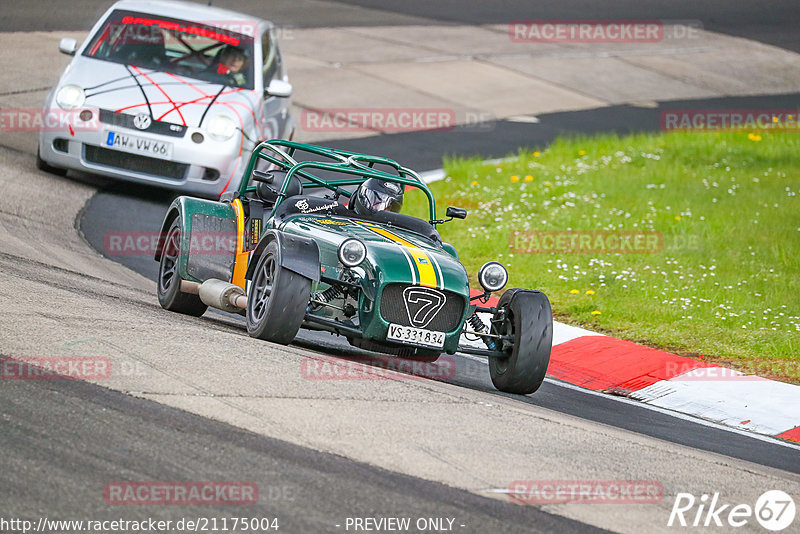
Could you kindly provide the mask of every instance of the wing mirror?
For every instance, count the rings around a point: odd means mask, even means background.
[[[445,220],[433,220],[428,222],[433,225],[442,224],[450,221],[455,218],[460,219],[465,219],[467,215],[467,210],[461,208],[451,207],[446,208],[446,217],[449,217]]]
[[[265,90],[265,96],[270,96],[281,97],[285,98],[291,96],[293,89],[292,85],[288,82],[281,80],[277,79],[273,79]]]
[[[446,217],[451,219],[455,218],[460,219],[465,219],[467,215],[467,210],[465,209],[453,207],[451,206],[446,209]]]
[[[76,52],[77,48],[77,40],[70,38],[62,38],[59,44],[59,51],[67,55],[74,56]]]

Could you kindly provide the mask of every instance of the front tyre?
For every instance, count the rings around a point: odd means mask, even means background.
[[[60,168],[56,167],[50,165],[42,159],[40,153],[40,151],[37,147],[36,160],[36,166],[38,169],[48,173],[60,176],[65,176],[67,173],[67,169]]]
[[[281,266],[280,250],[277,241],[272,241],[266,247],[260,257],[253,278],[247,304],[246,320],[248,334],[252,337],[286,345],[295,338],[304,319],[310,299],[311,289],[311,280],[289,270]]]
[[[538,291],[519,289],[510,289],[500,298],[492,325],[492,333],[511,337],[511,346],[506,342],[505,352],[508,357],[493,357],[489,359],[489,369],[492,382],[497,389],[504,392],[525,395],[537,391],[543,382],[549,362],[552,344],[553,323],[550,303],[546,296]]]
[[[159,303],[164,309],[175,312],[198,317],[204,314],[208,307],[200,299],[197,295],[180,292],[181,279],[178,273],[178,262],[183,253],[182,246],[182,226],[181,217],[177,216],[173,221],[170,226],[162,248],[157,284],[157,291]]]

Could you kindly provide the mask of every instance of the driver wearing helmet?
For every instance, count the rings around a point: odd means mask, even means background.
[[[361,184],[351,198],[350,207],[360,216],[366,217],[382,211],[390,211],[395,213],[399,213],[403,204],[404,192],[404,187],[399,184],[378,179],[370,178]]]

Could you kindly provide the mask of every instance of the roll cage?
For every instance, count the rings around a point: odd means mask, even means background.
[[[306,180],[302,183],[304,188],[325,188],[350,198],[352,192],[340,188],[345,186],[358,185],[371,178],[379,179],[417,188],[423,191],[427,198],[429,206],[429,221],[436,221],[436,209],[433,194],[417,173],[388,158],[363,154],[313,145],[278,139],[272,139],[261,143],[255,148],[250,158],[242,181],[239,188],[239,197],[255,191],[256,187],[249,184],[259,160],[265,161],[288,173],[269,216],[273,215],[285,198],[292,177],[296,175]],[[316,169],[349,175],[351,178],[327,180],[309,171]],[[305,159],[298,161],[297,152],[327,158],[328,162]],[[385,165],[395,170],[397,175],[374,168],[375,165]]]

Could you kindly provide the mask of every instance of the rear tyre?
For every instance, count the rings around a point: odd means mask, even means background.
[[[67,174],[67,169],[60,168],[51,166],[42,159],[40,153],[40,151],[37,147],[36,162],[36,166],[38,169],[55,175],[64,176]]]
[[[266,247],[258,261],[248,298],[246,318],[248,334],[252,337],[285,345],[290,343],[296,336],[303,322],[310,299],[311,289],[311,280],[282,267],[279,247],[277,241],[272,241]]]
[[[182,235],[181,217],[177,216],[171,223],[162,247],[157,284],[157,291],[159,303],[164,309],[175,312],[198,317],[204,314],[208,307],[200,299],[197,295],[180,292],[181,279],[178,274],[178,262],[183,252],[181,247]]]
[[[512,337],[512,345],[506,345],[505,352],[508,357],[494,357],[489,359],[489,369],[492,382],[497,389],[504,392],[525,395],[537,391],[544,380],[551,353],[553,326],[551,306],[546,296],[538,291],[519,289],[510,289],[498,301],[498,310],[505,310],[505,318],[499,322],[493,322],[491,331],[495,334]],[[500,319],[499,311],[493,319]]]

